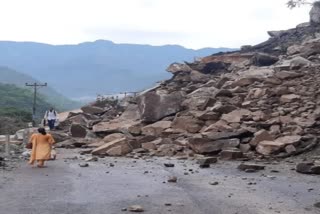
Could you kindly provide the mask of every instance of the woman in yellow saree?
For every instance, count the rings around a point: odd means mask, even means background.
[[[43,128],[39,128],[38,130],[39,134],[33,134],[30,139],[29,143],[33,144],[32,145],[32,150],[30,159],[29,164],[34,166],[34,162],[37,161],[37,166],[41,168],[44,167],[44,164],[46,160],[50,160],[51,158],[51,154],[52,146],[55,142],[51,134],[46,133],[45,129]]]

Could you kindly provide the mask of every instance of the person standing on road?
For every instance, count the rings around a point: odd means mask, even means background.
[[[30,165],[34,165],[34,162],[37,161],[37,166],[40,168],[44,167],[45,160],[46,161],[51,159],[51,154],[52,146],[55,142],[54,138],[50,134],[46,133],[45,129],[43,128],[39,128],[38,131],[40,133],[36,133],[32,135],[28,143],[32,145],[32,150],[29,163]]]
[[[58,119],[58,115],[56,111],[52,108],[51,108],[47,111],[46,112],[44,117],[45,121],[46,119],[50,130],[53,130],[55,126],[55,124]]]

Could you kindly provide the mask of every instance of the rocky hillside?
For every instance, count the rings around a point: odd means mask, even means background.
[[[245,46],[239,51],[228,53],[212,55],[193,62],[184,64],[174,63],[167,69],[174,76],[169,80],[165,81],[159,86],[144,92],[135,97],[113,106],[95,104],[81,108],[84,113],[70,114],[64,124],[69,128],[63,139],[68,139],[69,135],[75,138],[62,142],[60,146],[70,147],[79,146],[92,148],[86,151],[101,156],[107,155],[114,156],[126,155],[130,157],[153,156],[177,156],[181,158],[185,158],[196,155],[215,157],[226,160],[238,159],[242,160],[268,158],[281,158],[293,156],[308,152],[315,149],[318,143],[320,120],[320,90],[320,29],[319,24],[302,24],[294,29],[277,32],[270,32],[271,38],[264,43],[254,46]],[[313,162],[299,164],[297,171],[307,173],[320,173],[320,166],[315,166]],[[205,159],[205,163],[200,161],[203,166],[216,159]],[[307,160],[312,161],[311,156]]]

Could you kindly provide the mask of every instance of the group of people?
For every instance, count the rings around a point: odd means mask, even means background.
[[[49,129],[49,130],[53,130],[55,127],[56,123],[58,120],[58,116],[57,111],[52,108],[51,108],[45,113],[44,118],[44,127],[42,127],[38,129],[38,133],[32,134],[29,141],[27,145],[27,148],[31,149],[31,152],[29,164],[33,166],[37,161],[37,167],[42,168],[44,167],[45,161],[52,159],[52,155],[53,151],[52,148],[55,141],[51,134],[47,133],[45,128],[44,128],[46,124],[48,125]]]

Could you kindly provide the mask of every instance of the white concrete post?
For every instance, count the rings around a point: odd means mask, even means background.
[[[23,145],[25,146],[28,142],[30,133],[30,129],[28,128],[24,130],[23,135]]]

